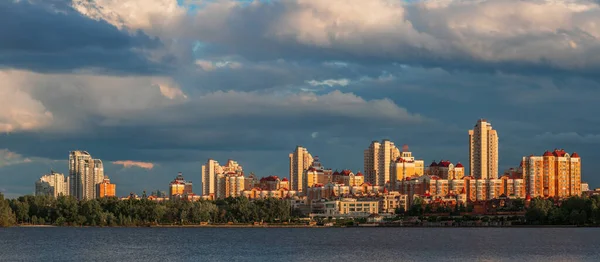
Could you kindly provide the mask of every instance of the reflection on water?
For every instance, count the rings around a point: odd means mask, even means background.
[[[421,261],[593,261],[600,261],[600,229],[596,228],[288,228],[74,228],[9,228],[0,230],[0,261],[225,261]]]

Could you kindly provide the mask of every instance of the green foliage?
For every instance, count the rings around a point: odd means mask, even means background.
[[[564,200],[557,205],[552,200],[539,198],[533,199],[526,213],[526,219],[528,224],[541,224],[564,225],[596,225],[600,224],[600,196],[584,197],[575,196]]]
[[[406,212],[405,211],[404,207],[399,207],[395,209],[395,214],[398,215],[402,215]]]
[[[0,192],[0,227],[8,227],[14,225],[16,221],[16,217],[9,203],[9,201],[4,199],[4,195]]]
[[[42,196],[25,196],[12,200],[0,199],[0,226],[8,226],[18,223],[29,223],[39,225],[48,224],[60,226],[140,226],[164,224],[198,224],[202,222],[223,223],[283,222],[292,219],[289,201],[274,199],[266,199],[251,201],[243,197],[214,201],[202,201],[192,202],[181,200],[176,200],[161,202],[156,202],[145,199],[138,200],[134,199],[122,200],[115,198],[107,198],[77,201],[75,198],[62,196],[55,199],[50,197]]]

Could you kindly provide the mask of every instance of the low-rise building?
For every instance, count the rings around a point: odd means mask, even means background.
[[[190,181],[186,181],[183,176],[181,172],[179,172],[177,177],[169,184],[169,196],[171,197],[179,195],[193,194],[192,182]]]
[[[412,196],[416,195],[421,196],[431,196],[435,198],[442,198],[451,195],[457,195],[464,194],[467,201],[482,201],[494,199],[504,195],[510,198],[525,198],[525,181],[522,179],[512,179],[506,176],[496,179],[475,179],[470,176],[465,176],[460,179],[443,179],[437,176],[424,175],[424,176],[406,179],[398,183],[392,190],[397,191],[401,194]],[[412,198],[408,201],[412,203]]]
[[[434,161],[431,163],[425,173],[431,176],[437,176],[443,179],[450,179],[450,180],[463,178],[465,175],[465,170],[463,165],[459,162],[455,165],[448,160],[442,160],[437,163]]]
[[[405,211],[409,211],[409,206],[408,195],[402,194],[396,191],[392,191],[384,194],[381,203],[381,207],[380,211],[383,213],[387,213],[394,214],[399,208]]]
[[[372,214],[379,214],[379,201],[359,201],[353,198],[343,198],[339,200],[329,201],[319,201],[313,203],[313,216],[349,217],[367,217]]]
[[[246,190],[241,193],[241,195],[247,198],[252,199],[263,199],[267,198],[286,199],[291,198],[297,196],[297,192],[295,191],[291,191],[286,188],[281,188],[274,190],[265,190],[258,187],[257,187],[250,190]]]

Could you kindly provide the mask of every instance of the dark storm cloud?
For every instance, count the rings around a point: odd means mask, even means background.
[[[131,35],[118,29],[102,20],[97,21],[84,16],[74,10],[63,1],[38,2],[32,3],[25,1],[0,1],[0,37],[4,40],[0,41],[0,68],[16,68],[42,72],[58,72],[89,68],[102,70],[110,72],[124,72],[138,74],[157,73],[164,67],[148,60],[141,51],[160,48],[161,44],[158,39],[154,39],[139,31]]]

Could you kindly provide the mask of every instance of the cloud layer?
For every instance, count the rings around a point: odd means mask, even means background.
[[[600,67],[600,7],[597,1],[585,0],[480,0],[476,1],[446,0],[435,1],[359,0],[206,1],[191,3],[174,0],[33,0],[25,1],[0,1],[0,38],[0,70],[0,142],[6,149],[0,152],[0,181],[4,192],[14,195],[30,193],[33,181],[51,168],[64,173],[69,150],[82,149],[105,161],[107,171],[121,194],[163,188],[181,170],[188,180],[200,181],[199,165],[208,158],[239,160],[247,170],[261,175],[287,175],[287,154],[297,145],[306,146],[329,167],[362,170],[362,151],[374,139],[389,138],[399,144],[410,144],[413,154],[428,161],[446,159],[468,163],[467,132],[480,117],[488,118],[500,135],[500,169],[517,165],[521,156],[559,147],[582,154],[585,181],[600,184],[586,160],[600,156],[595,149],[600,123],[596,116],[600,84],[596,73]]]

